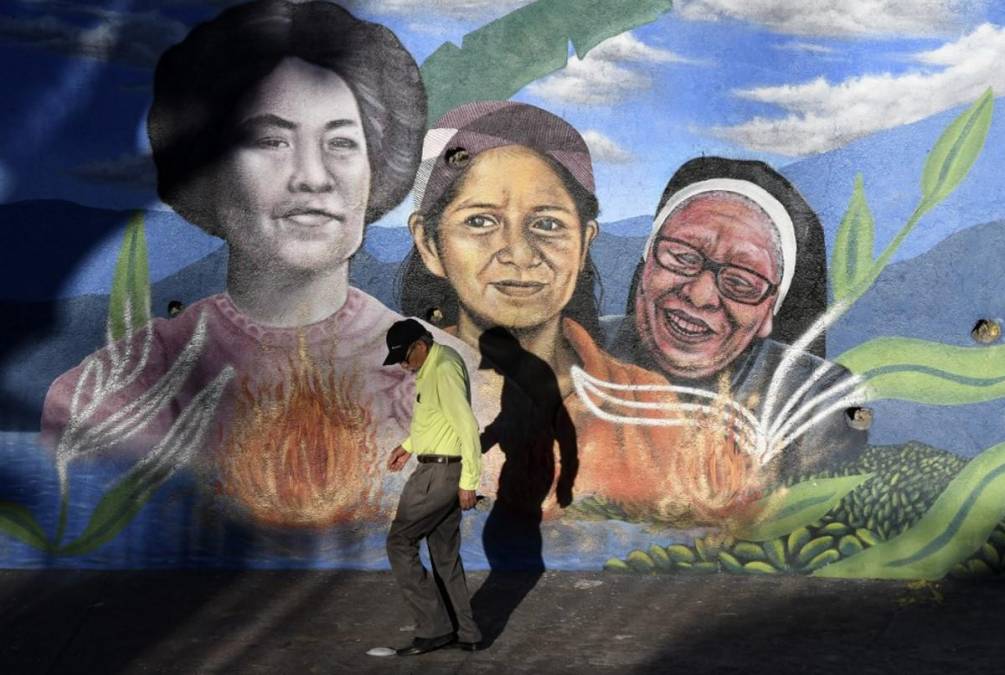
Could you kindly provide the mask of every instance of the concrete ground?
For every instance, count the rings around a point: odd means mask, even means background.
[[[0,670],[1,674],[66,673],[584,673],[596,672],[779,673],[995,673],[1005,671],[1005,583],[996,580],[923,586],[886,582],[838,582],[794,578],[623,576],[600,573],[547,573],[541,579],[519,575],[497,576],[476,599],[479,622],[492,644],[479,653],[444,650],[416,657],[370,657],[364,653],[373,646],[404,646],[411,638],[408,616],[389,573],[293,571],[177,571],[164,572],[4,571],[0,572]],[[484,584],[486,573],[474,573],[468,578],[472,590]]]

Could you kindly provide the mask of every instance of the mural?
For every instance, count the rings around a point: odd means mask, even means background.
[[[997,280],[980,274],[1000,258],[1002,203],[993,182],[1005,135],[993,116],[1000,74],[967,62],[1005,51],[1005,15],[962,15],[955,5],[938,18],[892,7],[867,26],[780,3],[771,16],[708,2],[535,0],[506,6],[261,0],[216,8],[146,3],[100,10],[22,2],[0,28],[4,59],[67,73],[35,88],[54,101],[117,89],[127,104],[108,118],[138,125],[138,153],[113,162],[104,148],[70,171],[40,171],[41,148],[100,118],[103,102],[31,123],[9,140],[0,168],[0,212],[12,257],[2,302],[12,320],[3,336],[3,488],[0,492],[0,564],[10,567],[387,567],[383,539],[406,474],[387,471],[387,455],[407,434],[416,389],[404,370],[383,365],[386,328],[403,316],[416,316],[467,362],[484,457],[481,507],[464,517],[465,562],[494,570],[601,569],[625,573],[727,573],[923,579],[999,573],[1005,553],[1005,361]],[[761,42],[763,67],[800,84],[766,85],[742,66],[721,61],[737,38]],[[884,60],[883,51],[921,35],[931,43],[915,71]],[[123,32],[95,44],[93,23]],[[939,37],[949,26],[970,28],[957,43]],[[787,108],[789,117],[765,117],[764,104]],[[863,95],[853,116],[842,96]]]

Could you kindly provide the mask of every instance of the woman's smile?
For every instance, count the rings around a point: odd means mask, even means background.
[[[370,168],[360,110],[352,90],[338,74],[295,58],[286,58],[256,86],[241,105],[237,116],[242,140],[226,161],[219,220],[232,252],[231,264],[240,259],[249,267],[332,273],[344,267],[361,244],[370,182]]]
[[[340,233],[344,231],[345,217],[338,213],[326,209],[299,207],[283,210],[277,219],[281,233],[294,239],[302,242],[333,240],[337,239]]]
[[[450,281],[457,295],[462,317],[478,317],[475,323],[504,326],[509,329],[522,329],[558,322],[563,309],[571,299],[597,225],[591,221],[581,224],[574,199],[553,167],[533,150],[521,146],[504,146],[481,153],[470,165],[452,201],[443,210],[436,242],[428,242],[426,263]]]
[[[530,281],[508,280],[504,280],[496,282],[491,282],[489,285],[498,292],[509,297],[525,298],[534,296],[546,288],[547,284],[542,282]]]
[[[675,309],[664,309],[662,313],[664,326],[676,339],[689,343],[696,343],[703,342],[715,336],[716,332],[704,321],[681,310]]]
[[[298,226],[310,228],[319,228],[333,221],[344,222],[345,218],[340,214],[323,208],[309,207],[293,207],[283,211],[280,217],[284,222],[291,223]]]

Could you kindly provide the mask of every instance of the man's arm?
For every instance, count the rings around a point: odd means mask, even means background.
[[[462,460],[462,467],[459,485],[459,496],[462,508],[472,508],[475,503],[475,491],[480,484],[481,472],[481,445],[478,425],[471,408],[467,393],[467,380],[462,364],[447,362],[437,371],[437,394],[442,411],[452,427],[459,440]]]

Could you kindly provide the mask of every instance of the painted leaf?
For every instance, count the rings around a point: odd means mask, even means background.
[[[22,505],[10,502],[0,502],[0,531],[16,539],[37,549],[45,551],[49,549],[49,543],[43,530],[29,510]]]
[[[227,367],[192,399],[161,441],[101,498],[83,532],[75,541],[59,549],[59,555],[79,555],[90,552],[113,539],[128,525],[154,494],[173,474],[179,467],[187,464],[195,450],[202,447],[222,392],[233,377],[233,368]]]
[[[964,178],[982,150],[990,125],[993,106],[992,92],[989,88],[979,99],[951,123],[928,155],[922,178],[922,198],[908,221],[887,245],[871,267],[867,276],[856,285],[854,300],[867,290],[885,268],[903,242],[908,237],[924,214],[952,192]]]
[[[964,178],[981,152],[990,127],[994,103],[992,90],[988,88],[984,94],[965,111],[957,117],[942,135],[928,156],[922,178],[922,192],[925,209],[931,208],[951,193]]]
[[[751,510],[759,515],[755,522],[734,532],[735,538],[757,542],[762,542],[786,535],[821,518],[839,503],[843,498],[874,475],[870,473],[836,478],[810,480],[778,490],[754,504]]]
[[[1005,345],[977,347],[962,347],[909,338],[885,337],[871,340],[841,354],[835,361],[866,379],[869,399],[895,399],[937,405],[958,405],[989,401],[1005,396]]]
[[[874,219],[865,197],[862,174],[857,174],[852,197],[839,227],[835,242],[830,268],[831,276],[831,286],[835,301],[843,299],[856,284],[868,276],[873,262],[874,236]]]
[[[567,65],[569,40],[580,58],[603,40],[654,20],[671,9],[671,0],[539,0],[516,10],[464,36],[461,48],[449,42],[440,46],[421,66],[422,77],[427,90],[429,117],[431,123],[452,107],[476,100],[505,100],[530,83]]]
[[[84,531],[79,538],[59,550],[59,555],[80,555],[95,549],[114,538],[135,516],[151,497],[161,482],[141,472],[130,472],[102,497]]]
[[[144,214],[138,210],[129,220],[117,258],[112,287],[109,300],[109,313],[108,320],[112,339],[116,340],[131,333],[149,320],[150,288],[147,247],[144,228]]]
[[[968,463],[950,483],[928,511],[915,525],[898,536],[816,571],[814,576],[844,578],[920,579],[939,580],[956,564],[968,558],[987,541],[992,531],[1005,515],[1005,442],[986,450]]]

